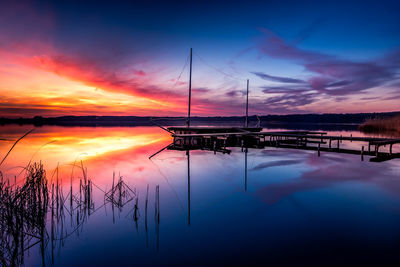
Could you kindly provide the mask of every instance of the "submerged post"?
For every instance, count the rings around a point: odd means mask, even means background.
[[[364,161],[364,146],[362,146],[361,153],[361,161]]]
[[[247,79],[247,86],[246,101],[246,112],[245,125],[246,129],[248,126],[248,102],[249,86],[249,79]]]
[[[318,157],[320,157],[320,143],[318,143]]]
[[[190,121],[191,105],[191,85],[192,69],[192,47],[190,50],[190,65],[189,82],[189,90],[188,107],[188,112],[187,127],[190,127]]]

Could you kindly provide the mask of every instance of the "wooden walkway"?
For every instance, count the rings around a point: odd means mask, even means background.
[[[329,135],[325,132],[317,131],[285,131],[261,132],[261,128],[224,128],[220,127],[216,128],[212,127],[172,127],[168,129],[172,132],[173,142],[167,149],[184,150],[191,150],[195,149],[210,150],[215,152],[230,153],[229,147],[256,148],[262,149],[266,147],[276,147],[318,151],[318,156],[322,152],[331,152],[358,155],[360,155],[362,160],[367,156],[371,156],[370,161],[384,161],[396,158],[400,158],[400,151],[394,152],[393,146],[400,143],[400,139],[390,138],[365,137],[347,136],[337,136]],[[353,142],[361,143],[359,149],[348,148],[344,143]],[[388,146],[387,151],[383,151],[382,147]]]

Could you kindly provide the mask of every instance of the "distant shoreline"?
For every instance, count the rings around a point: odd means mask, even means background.
[[[152,117],[128,116],[72,116],[50,117],[42,117],[38,116],[33,118],[4,118],[0,117],[0,125],[8,125],[12,124],[42,126],[48,125],[61,126],[106,126],[110,127],[123,126],[150,126],[154,125],[151,121]],[[310,125],[314,124],[325,125],[338,124],[352,126],[352,128],[364,123],[365,121],[378,118],[383,119],[396,116],[400,116],[400,111],[398,112],[372,113],[327,114],[304,114],[282,115],[271,115],[259,116],[262,126],[270,125],[268,126],[299,125]],[[217,116],[212,117],[192,117],[191,121],[193,125],[242,125],[245,119],[245,116],[231,116],[227,117]],[[157,117],[153,119],[160,125],[167,126],[185,125],[186,117]],[[257,125],[258,120],[256,116],[249,116],[249,126]]]

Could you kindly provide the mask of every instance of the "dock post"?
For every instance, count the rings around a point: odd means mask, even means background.
[[[352,142],[352,133],[350,136],[350,139],[351,137],[350,142]]]
[[[361,161],[364,161],[364,146],[362,146],[361,153]]]
[[[378,157],[379,151],[379,146],[377,145],[375,145],[375,151],[376,157]]]
[[[331,145],[332,139],[329,139],[329,149],[331,149]]]
[[[216,153],[216,140],[214,140],[213,146],[214,152],[215,155]]]
[[[368,146],[368,151],[370,154],[371,150],[371,145],[369,141]]]
[[[337,143],[337,149],[339,149],[339,145],[340,141],[338,138]]]
[[[393,144],[390,144],[390,155],[392,155],[392,148]]]
[[[340,135],[340,143],[342,143],[342,135]]]
[[[320,143],[318,143],[318,157],[320,157]]]

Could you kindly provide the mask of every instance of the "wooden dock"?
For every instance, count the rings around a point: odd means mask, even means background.
[[[190,50],[190,58],[188,105],[188,114],[186,123],[186,127],[172,127],[166,128],[152,120],[154,124],[171,134],[174,142],[150,156],[150,158],[156,155],[165,149],[186,150],[186,151],[198,149],[207,150],[211,150],[215,153],[219,152],[226,153],[230,152],[230,147],[253,148],[257,148],[262,149],[266,147],[282,147],[294,149],[313,150],[317,150],[319,155],[323,151],[339,153],[356,154],[360,154],[363,161],[365,155],[372,156],[369,161],[383,161],[396,158],[400,158],[400,152],[393,152],[393,146],[400,143],[400,139],[344,136],[329,136],[326,132],[314,131],[286,131],[264,132],[260,126],[262,121],[258,120],[257,127],[248,127],[249,123],[248,118],[249,80],[247,80],[246,93],[246,109],[244,127],[195,127],[191,126],[191,89],[192,67],[192,47]],[[340,148],[342,142],[360,142],[360,149],[352,149],[344,147]],[[382,151],[381,148],[389,145],[388,151]],[[365,144],[366,150],[362,144]]]
[[[400,158],[400,151],[393,151],[393,146],[400,143],[400,138],[379,138],[375,137],[337,136],[329,135],[325,132],[319,131],[284,131],[262,132],[262,128],[220,127],[170,127],[169,130],[173,138],[173,142],[167,149],[182,150],[208,150],[223,153],[230,153],[229,147],[254,148],[262,149],[268,147],[278,147],[291,149],[312,150],[318,151],[318,156],[322,152],[329,152],[359,155],[363,161],[365,156],[371,156],[370,161],[380,162],[396,158]],[[343,143],[354,142],[360,143],[359,149],[347,148]],[[381,148],[388,146],[385,152]]]

